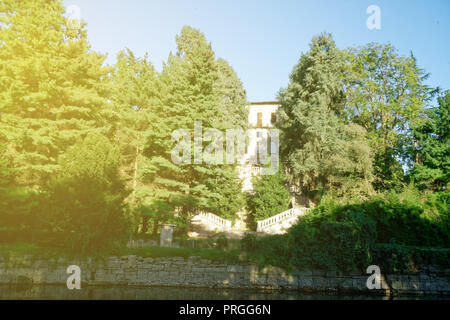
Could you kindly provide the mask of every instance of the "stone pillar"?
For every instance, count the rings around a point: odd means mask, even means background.
[[[165,247],[169,247],[172,245],[173,233],[173,228],[176,226],[172,224],[164,224],[162,227],[160,237],[160,246]]]

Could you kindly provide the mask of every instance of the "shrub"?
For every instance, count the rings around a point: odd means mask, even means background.
[[[224,235],[220,235],[217,239],[217,249],[223,250],[227,248],[228,246],[228,240],[226,236]]]
[[[249,252],[249,257],[260,264],[270,264],[288,269],[319,269],[347,271],[354,269],[365,270],[369,264],[378,264],[385,270],[396,272],[407,269],[413,269],[425,265],[436,265],[442,267],[450,266],[449,255],[450,249],[439,249],[435,247],[447,247],[450,242],[449,204],[450,198],[449,193],[440,193],[421,195],[413,187],[401,192],[386,192],[367,201],[353,202],[342,199],[337,200],[324,196],[320,205],[301,218],[297,224],[290,229],[286,235],[269,237],[258,239],[253,235],[247,235],[241,242],[243,248]],[[425,248],[413,248],[418,247],[434,247],[433,249]]]
[[[256,221],[265,219],[282,212],[289,208],[290,195],[284,183],[284,179],[280,171],[276,174],[270,175],[255,176],[253,180],[253,193],[248,196],[247,201],[247,206],[254,226],[256,226]]]
[[[256,249],[257,241],[257,239],[255,235],[251,233],[247,233],[241,240],[241,246],[242,250],[251,251]]]
[[[438,268],[447,268],[450,264],[450,249],[425,248],[419,247],[401,246],[393,244],[378,244],[373,248],[372,253],[373,254],[372,261],[373,264],[379,265],[384,272],[417,272],[421,271],[425,268],[433,267]]]
[[[291,245],[291,264],[299,269],[310,268],[329,269],[346,271],[351,270],[363,265],[367,265],[370,260],[370,251],[375,242],[376,236],[376,222],[363,212],[359,206],[346,206],[336,210],[329,211],[321,207],[316,209],[309,215],[302,218],[298,224],[291,228],[287,236]]]
[[[62,246],[69,251],[79,253],[99,253],[119,244],[123,244],[127,234],[127,225],[124,217],[126,208],[123,203],[127,193],[118,173],[119,159],[118,151],[109,141],[106,137],[96,134],[90,134],[84,140],[80,141],[65,154],[60,160],[60,164],[64,170],[49,184],[47,192],[47,200],[39,214],[39,218],[42,229],[47,229],[51,235],[47,240]]]
[[[442,199],[433,195],[431,201],[427,201],[426,197],[423,199],[417,191],[410,188],[401,193],[397,193],[392,191],[378,196],[371,201],[362,204],[363,210],[377,222],[377,230],[378,232],[377,243],[395,243],[405,245],[417,246],[444,247],[450,243],[450,238],[448,214],[448,209],[444,209],[445,205],[443,202],[448,201],[448,196],[442,195]]]

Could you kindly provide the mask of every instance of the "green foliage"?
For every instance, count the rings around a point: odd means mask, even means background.
[[[401,187],[404,177],[399,159],[407,157],[404,147],[410,143],[410,135],[409,128],[417,122],[433,92],[424,83],[428,76],[418,65],[414,56],[408,57],[400,56],[392,45],[371,43],[356,49],[351,47],[346,51],[347,70],[345,77],[347,99],[345,109],[345,117],[355,123],[359,124],[367,130],[371,147],[375,153],[374,169],[375,177],[374,186],[382,190],[397,187]]]
[[[334,215],[347,210],[352,210],[364,213],[376,222],[377,230],[377,237],[373,240],[377,243],[396,243],[402,245],[420,246],[441,247],[446,247],[450,241],[450,230],[448,202],[450,201],[448,193],[437,194],[421,195],[412,185],[401,192],[397,192],[393,190],[375,195],[364,201],[358,200],[351,200],[345,201],[326,197],[314,211],[319,211]]]
[[[228,240],[226,236],[224,235],[220,235],[217,239],[217,248],[221,250],[223,250],[227,248],[228,244]]]
[[[222,250],[215,248],[180,248],[160,247],[156,246],[154,247],[131,248],[121,247],[111,248],[111,250],[100,252],[96,255],[89,254],[89,258],[94,258],[93,262],[99,262],[111,255],[121,256],[130,255],[134,255],[145,258],[147,257],[156,258],[181,257],[185,258],[194,257],[205,259],[222,263],[237,263],[248,262],[248,260],[242,257],[239,250]],[[86,258],[86,256],[81,255],[56,247],[52,247],[26,243],[4,244],[0,242],[0,257],[7,258],[13,256],[22,256],[26,255],[31,256],[37,259],[51,259],[66,258],[70,259],[77,258]]]
[[[142,58],[137,58],[130,49],[119,52],[112,76],[112,82],[114,86],[114,91],[111,96],[114,114],[112,121],[115,125],[114,130],[114,140],[120,149],[121,159],[120,172],[126,181],[128,189],[133,190],[127,200],[132,209],[130,218],[133,225],[134,233],[138,233],[139,225],[142,221],[142,232],[146,233],[150,218],[155,218],[155,213],[148,214],[146,199],[152,191],[144,181],[140,172],[144,166],[146,159],[143,155],[146,138],[146,133],[150,126],[155,120],[154,109],[158,106],[159,86],[157,79],[157,74],[148,58],[147,54]]]
[[[400,189],[404,186],[405,178],[401,162],[412,157],[423,158],[424,164],[416,161],[414,177],[418,181],[437,183],[442,188],[446,183],[448,156],[446,152],[449,146],[442,138],[447,139],[448,125],[445,97],[441,97],[439,111],[433,109],[428,114],[429,121],[424,124],[422,116],[426,106],[436,91],[429,88],[424,83],[428,76],[418,65],[414,56],[406,57],[400,56],[392,45],[370,44],[357,48],[349,48],[344,52],[337,49],[330,35],[321,35],[313,39],[309,52],[303,54],[291,74],[289,86],[279,93],[280,104],[278,126],[281,130],[281,153],[290,183],[298,185],[303,194],[316,202],[327,192],[340,196],[366,199],[373,194],[372,185],[376,190]],[[410,152],[413,139],[415,143],[415,155]]]
[[[450,192],[437,192],[435,193],[430,193],[426,195],[426,202],[424,203],[426,210],[426,212],[432,216],[434,216],[444,220],[447,219],[447,226],[450,227],[450,223],[448,220],[450,217]]]
[[[54,174],[59,170],[58,157],[80,137],[84,136],[89,132],[107,131],[109,125],[105,120],[109,105],[106,98],[110,87],[106,76],[110,68],[102,66],[105,57],[91,50],[87,40],[85,27],[83,23],[79,29],[71,29],[68,19],[64,17],[65,8],[60,0],[26,0],[22,1],[6,0],[0,3],[0,24],[7,27],[0,28],[0,40],[8,45],[0,45],[0,140],[0,144],[5,144],[13,154],[11,167],[14,171],[16,183],[38,189]]]
[[[119,161],[118,149],[111,144],[104,136],[96,134],[90,134],[83,140],[78,142],[61,157],[60,164],[64,170],[49,183],[48,190],[45,203],[39,217],[41,228],[49,231],[53,243],[57,242],[70,251],[84,253],[94,253],[106,249],[123,242],[126,237],[127,229],[124,217],[125,209],[123,200],[128,194],[118,173]]]
[[[209,211],[216,214],[220,217],[234,221],[236,217],[236,213],[245,207],[245,198],[242,192],[242,187],[241,182],[238,176],[237,171],[234,167],[227,167],[221,166],[216,169],[212,169],[214,174],[211,178],[206,181],[206,186],[210,192],[209,199]]]
[[[287,171],[289,181],[298,184],[305,194],[325,188],[327,174],[324,162],[334,153],[339,129],[339,120],[336,115],[343,107],[343,88],[340,76],[343,66],[342,52],[336,46],[330,34],[323,34],[313,38],[310,47],[310,51],[302,55],[298,63],[294,68],[290,76],[290,82],[287,88],[281,91],[279,95],[280,105],[276,126],[280,129],[280,152]]]
[[[248,111],[245,107],[247,104],[246,92],[241,81],[231,66],[223,58],[217,59],[218,74],[218,78],[215,84],[215,90],[218,97],[217,108],[222,111],[218,114],[220,117],[218,121],[225,124],[226,128],[248,128]]]
[[[401,246],[393,244],[377,244],[372,251],[372,260],[374,264],[379,265],[384,272],[419,272],[426,268],[434,267],[435,268],[447,268],[450,264],[450,249],[426,248],[421,247]]]
[[[29,233],[35,219],[33,212],[37,205],[37,193],[24,187],[18,186],[15,182],[14,172],[11,168],[12,161],[12,155],[5,145],[0,145],[0,239],[5,241],[8,240],[16,241],[25,236]]]
[[[328,193],[340,197],[359,199],[366,199],[374,194],[372,184],[374,179],[373,168],[373,152],[368,144],[366,137],[366,130],[360,126],[354,123],[350,123],[342,127],[339,133],[339,139],[336,143],[336,150],[325,163],[328,169],[327,180]]]
[[[310,214],[302,218],[299,223],[289,231],[287,239],[291,243],[292,257],[291,265],[301,268],[309,268],[330,269],[348,271],[361,266],[367,265],[370,260],[370,250],[375,242],[377,233],[375,221],[358,208],[349,206],[330,211],[327,207],[319,207]]]
[[[343,115],[345,103],[343,71],[345,65],[344,54],[336,46],[330,34],[323,34],[313,38],[309,52],[303,54],[291,74],[288,88],[281,91],[279,97],[280,101],[279,118],[276,124],[281,131],[281,156],[286,168],[287,177],[291,183],[299,186],[302,193],[317,203],[327,190],[340,195],[350,195],[367,197],[371,192],[373,154],[369,147],[365,137],[366,131],[355,123],[345,124]]]
[[[298,267],[291,264],[292,252],[292,245],[286,237],[287,236],[273,235],[257,239],[253,243],[249,241],[245,244],[247,248],[246,255],[247,259],[255,263],[261,268],[265,266],[274,266],[283,268],[289,272]]]
[[[411,152],[412,160],[415,161],[412,171],[410,174],[413,180],[420,189],[428,189],[434,191],[443,191],[448,190],[450,179],[450,92],[448,91],[438,97],[438,106],[427,110],[426,117],[423,122],[413,127],[413,135],[415,142],[415,146]]]
[[[247,205],[251,218],[254,223],[258,220],[263,220],[287,210],[289,208],[290,196],[286,186],[284,178],[280,170],[277,174],[269,175],[255,176],[253,179],[253,192],[247,196]]]
[[[247,233],[241,240],[240,242],[241,246],[242,249],[246,251],[252,251],[256,250],[257,246],[257,239],[256,235],[251,233]]]
[[[450,243],[450,221],[448,217],[448,209],[441,211],[436,211],[435,208],[441,208],[446,206],[448,202],[448,196],[442,195],[442,198],[434,197],[428,202],[426,196],[423,200],[418,192],[410,188],[401,193],[391,191],[373,198],[373,200],[363,204],[362,209],[377,221],[377,225],[378,235],[377,242],[382,243],[386,243],[393,242],[398,244],[407,245],[445,247]]]
[[[383,270],[401,271],[405,268],[413,269],[420,266],[430,265],[448,266],[448,249],[411,249],[411,246],[447,248],[450,241],[450,228],[449,209],[450,197],[448,193],[422,195],[411,187],[400,193],[392,191],[374,196],[364,201],[334,199],[328,196],[324,197],[319,206],[313,209],[284,235],[258,239],[250,234],[241,241],[242,248],[248,252],[249,259],[263,265],[272,265],[289,269],[315,269],[338,270],[345,272],[357,269],[363,270],[370,264],[384,265]]]
[[[71,29],[61,0],[2,0],[0,6],[0,237],[4,241],[38,241],[70,252],[95,254],[123,243],[129,231],[147,233],[151,227],[155,237],[160,223],[176,223],[176,233],[185,233],[189,217],[200,210],[207,210],[230,220],[244,207],[245,201],[234,165],[174,164],[170,158],[174,143],[170,137],[176,129],[194,129],[194,121],[201,121],[204,128],[226,129],[247,127],[246,93],[238,76],[225,60],[217,58],[205,36],[197,29],[185,26],[176,40],[177,52],[170,55],[160,74],[156,72],[147,55],[139,59],[129,50],[120,52],[113,68],[102,66],[106,57],[91,50],[84,25]],[[288,182],[300,187],[303,194],[322,202],[285,235],[259,239],[249,234],[241,242],[252,261],[296,268],[322,268],[348,270],[381,259],[396,269],[415,263],[448,264],[448,257],[439,253],[430,257],[408,246],[447,247],[450,242],[449,149],[449,115],[450,95],[448,91],[438,98],[439,107],[424,109],[434,93],[424,83],[428,75],[418,66],[414,57],[401,57],[392,45],[369,44],[356,49],[338,50],[330,34],[313,37],[309,52],[302,55],[291,74],[289,86],[279,92],[280,108],[276,125],[281,131],[281,156]],[[282,173],[257,178],[247,204],[253,221],[264,219],[288,209],[289,196]],[[400,192],[405,181],[402,165],[404,158],[414,163],[409,176],[423,194],[411,187]],[[186,256],[194,251],[171,251],[152,248],[148,255],[182,254]],[[222,258],[221,250],[198,254]],[[228,240],[222,236],[216,241],[219,247],[226,247]],[[374,196],[373,186],[381,193]],[[226,259],[238,256],[235,251]],[[17,245],[17,251],[27,250]],[[385,243],[382,248],[374,243]]]
[[[167,208],[166,215],[174,215],[175,211],[179,216],[188,217],[199,210],[208,210],[226,217],[231,217],[243,204],[240,194],[240,184],[231,165],[224,165],[218,170],[216,165],[201,163],[179,165],[172,162],[171,155],[175,143],[171,138],[172,133],[179,129],[194,130],[194,121],[202,121],[202,128],[212,128],[223,130],[238,126],[246,121],[245,94],[241,83],[229,65],[224,60],[217,60],[210,44],[199,30],[185,26],[177,38],[177,55],[171,54],[159,77],[161,89],[160,102],[155,110],[156,117],[148,129],[144,154],[147,159],[143,165],[141,172],[145,183],[150,186],[151,196],[147,206],[155,208],[158,203],[165,202],[173,209]],[[225,103],[230,103],[225,108]]]

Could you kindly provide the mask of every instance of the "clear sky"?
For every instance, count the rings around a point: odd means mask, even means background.
[[[332,33],[339,48],[362,45],[370,42],[391,43],[404,55],[409,55],[410,51],[417,57],[419,65],[432,75],[426,84],[450,90],[450,0],[444,0],[286,0],[116,0],[64,0],[65,6],[76,5],[81,9],[81,18],[87,22],[88,37],[94,50],[108,54],[107,64],[115,63],[117,52],[127,47],[139,56],[148,53],[157,70],[161,70],[162,62],[166,60],[170,51],[176,51],[175,37],[186,24],[200,29],[211,43],[217,56],[223,58],[229,62],[242,80],[250,101],[274,100],[280,88],[287,85],[290,72],[302,53],[307,51],[311,37],[324,31]],[[381,30],[369,30],[365,24],[369,16],[365,10],[371,5],[377,5],[381,10]]]

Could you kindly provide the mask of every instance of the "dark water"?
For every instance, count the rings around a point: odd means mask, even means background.
[[[87,300],[85,299],[94,300],[325,300],[345,299],[352,300],[375,300],[388,299],[390,297],[362,295],[344,295],[308,294],[291,291],[279,292],[281,291],[261,291],[229,289],[189,288],[145,287],[127,287],[121,286],[111,287],[87,286],[78,290],[68,290],[66,286],[58,285],[33,285],[29,286],[5,285],[0,285],[0,300]],[[394,297],[394,299],[450,299],[450,297],[423,296],[425,297]]]

